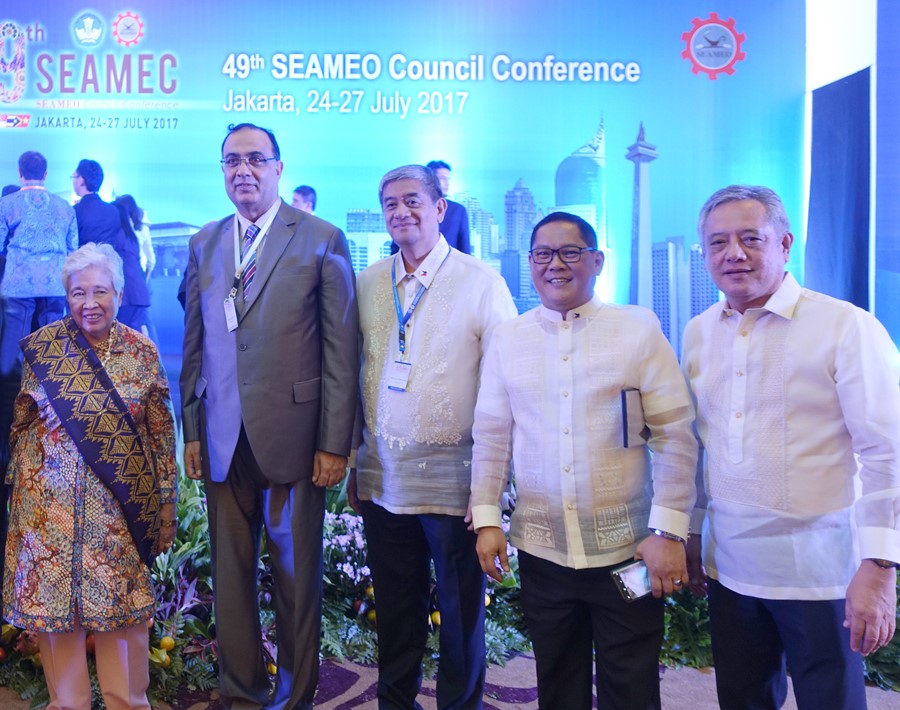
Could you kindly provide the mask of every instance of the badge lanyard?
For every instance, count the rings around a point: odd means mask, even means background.
[[[392,264],[391,272],[392,280],[392,290],[394,299],[395,309],[399,326],[399,350],[402,359],[406,350],[406,326],[418,304],[427,289],[425,285],[421,284],[410,305],[405,315],[402,312],[398,291],[396,276],[396,265],[397,259],[395,258]],[[436,277],[437,273],[446,261],[450,254],[449,250],[438,266],[432,280]]]
[[[243,273],[251,259],[258,249],[272,222],[277,213],[277,209],[266,220],[261,226],[259,232],[242,260],[240,254],[242,237],[240,233],[240,228],[239,221],[236,214],[234,221],[234,241],[235,263],[238,265],[235,273],[231,289],[226,299],[235,299]]]
[[[235,261],[237,265],[231,289],[224,300],[224,310],[227,328],[230,333],[238,328],[238,319],[235,305],[235,301],[243,272],[258,249],[274,218],[277,211],[276,209],[263,223],[258,234],[242,259],[240,257],[240,246],[241,238],[239,221],[236,214],[234,218],[234,237]]]

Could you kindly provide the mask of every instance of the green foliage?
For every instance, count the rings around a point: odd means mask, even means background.
[[[151,704],[172,700],[180,688],[205,691],[217,687],[215,620],[213,615],[206,500],[201,483],[182,478],[179,489],[177,538],[173,548],[157,558],[152,574],[158,601],[150,636]],[[323,540],[324,572],[321,655],[373,665],[377,659],[377,605],[368,567],[361,519],[349,509],[344,485],[328,490]],[[671,667],[704,667],[712,664],[706,601],[683,591],[665,600],[665,637],[660,661]],[[512,572],[500,583],[488,580],[485,634],[488,663],[504,664],[510,656],[530,649],[519,599],[518,560],[514,548],[507,548]],[[8,658],[0,664],[0,684],[14,689],[35,708],[43,708],[49,700],[33,635],[5,625],[0,634],[0,647]],[[900,633],[889,645],[865,659],[867,679],[884,688],[900,691]],[[271,603],[271,574],[268,555],[263,549],[258,568],[264,648],[271,662],[277,653]],[[423,671],[430,678],[436,673],[439,653],[440,625],[429,617],[430,630],[427,640]],[[438,598],[433,593],[430,612],[440,611]],[[94,678],[93,683],[95,707],[102,707]],[[175,647],[165,650],[162,642],[164,637],[171,637]]]
[[[665,634],[660,660],[667,666],[677,668],[685,666],[700,668],[712,665],[712,653],[709,632],[709,620],[706,600],[697,598],[688,591],[684,590],[666,598],[664,606]]]

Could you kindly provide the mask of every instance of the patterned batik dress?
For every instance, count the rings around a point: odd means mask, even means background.
[[[153,615],[154,597],[149,571],[139,556],[118,502],[85,462],[61,422],[29,364],[25,362],[11,438],[12,455],[7,478],[12,490],[3,597],[5,618],[15,626],[37,631],[54,632],[72,631],[76,621],[87,630],[113,630],[144,622]],[[114,329],[104,366],[133,417],[159,486],[161,504],[174,502],[176,478],[174,423],[167,380],[154,344],[136,331],[120,325]]]

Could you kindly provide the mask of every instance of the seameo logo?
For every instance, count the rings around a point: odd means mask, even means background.
[[[687,46],[681,53],[682,58],[691,60],[693,74],[705,73],[710,80],[716,80],[719,74],[734,74],[736,62],[746,59],[746,55],[742,50],[742,44],[746,39],[746,35],[737,31],[734,18],[730,18],[726,21],[721,20],[717,13],[711,12],[707,19],[693,18],[692,29],[681,35]]]
[[[77,44],[83,47],[91,47],[99,45],[104,35],[105,26],[100,16],[93,12],[85,12],[78,16],[72,23],[72,34]]]

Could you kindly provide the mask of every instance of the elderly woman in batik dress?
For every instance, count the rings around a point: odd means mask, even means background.
[[[3,595],[5,618],[14,625],[37,632],[52,708],[91,708],[91,692],[86,656],[86,634],[94,634],[97,675],[107,710],[148,708],[149,642],[147,623],[154,613],[154,597],[149,568],[156,554],[171,546],[175,532],[176,473],[174,424],[167,379],[152,341],[115,321],[124,283],[121,259],[109,245],[88,243],[65,260],[63,278],[70,315],[44,327],[21,341],[25,361],[11,435],[11,458],[7,481],[13,487]]]

